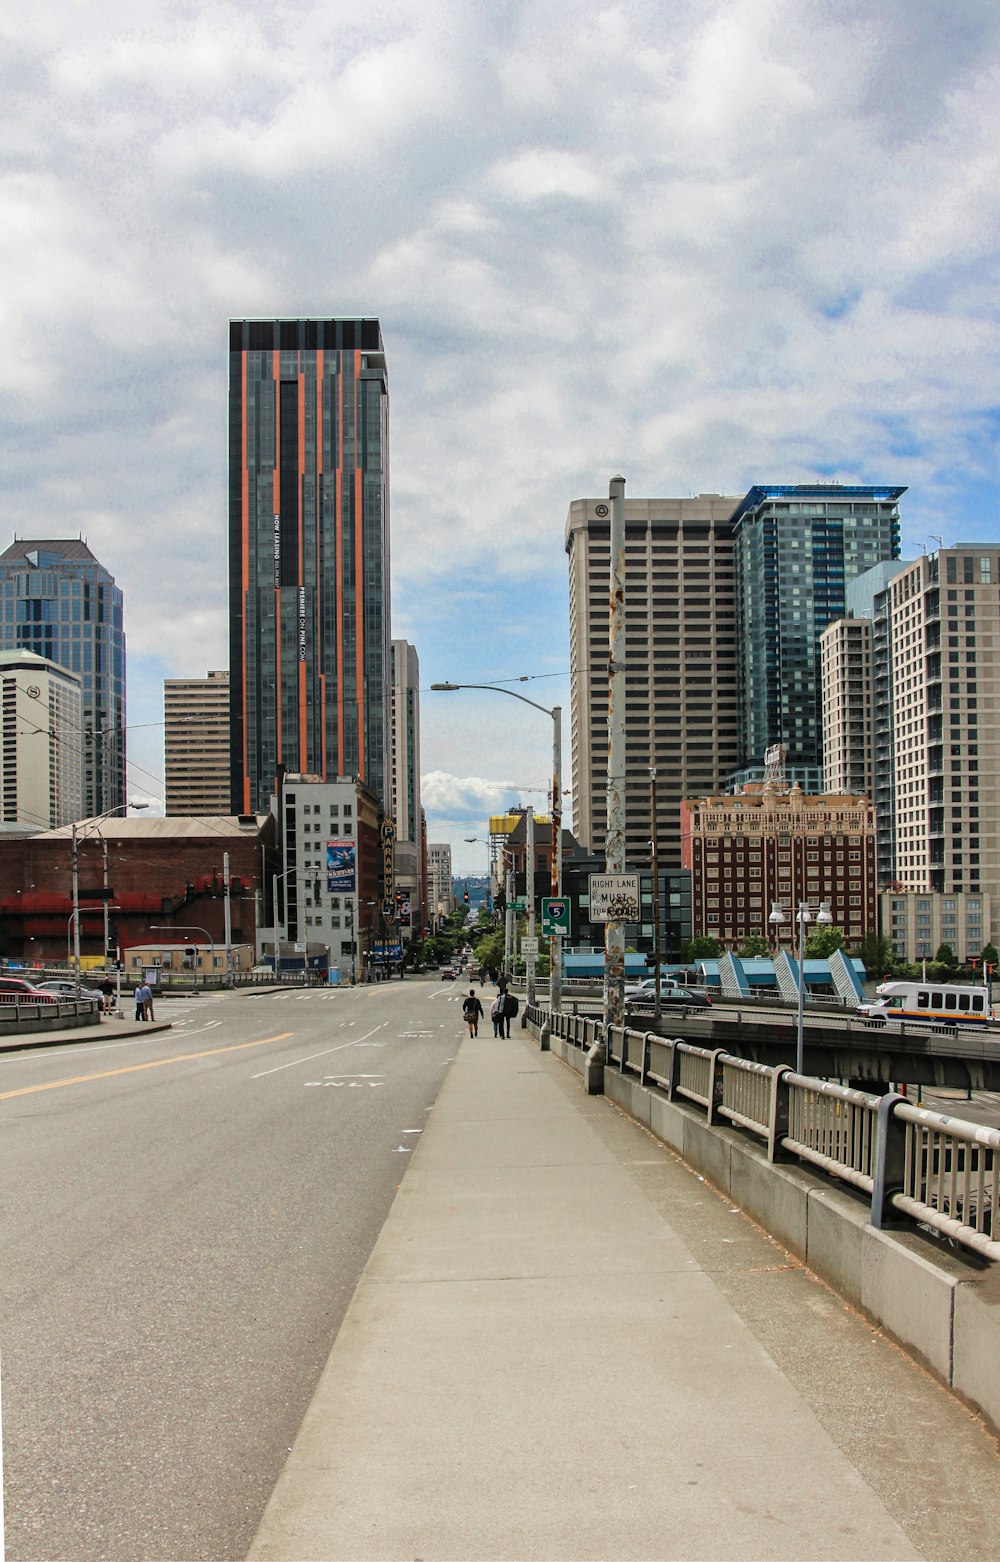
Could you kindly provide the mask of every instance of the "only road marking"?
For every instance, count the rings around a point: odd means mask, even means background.
[[[120,1068],[28,1086],[0,1093],[0,1101],[40,1092],[119,1076],[187,1061],[191,1061],[269,1044],[291,1037],[294,1032],[288,1032],[253,1042],[243,1043],[131,1065]]]

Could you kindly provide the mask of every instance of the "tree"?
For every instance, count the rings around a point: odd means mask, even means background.
[[[957,964],[957,958],[951,946],[946,943],[941,943],[934,957],[935,962],[950,968]]]
[[[496,928],[477,940],[473,945],[474,955],[480,966],[490,971],[499,971],[503,963],[505,944],[504,932],[502,928]]]
[[[894,947],[889,939],[880,936],[873,930],[865,935],[859,947],[859,954],[868,976],[880,978],[896,968],[896,960]]]
[[[738,951],[739,955],[746,958],[767,957],[770,953],[770,947],[766,938],[759,935],[751,935],[745,938]]]
[[[700,936],[692,939],[685,945],[682,952],[685,963],[694,963],[702,959],[717,959],[722,952],[722,947],[719,941],[711,937]]]
[[[1000,956],[995,945],[988,943],[983,949],[981,953],[981,960],[984,966],[993,965],[994,971],[991,975],[995,974],[998,964],[1000,964]]]
[[[843,948],[845,940],[841,930],[833,926],[819,925],[807,936],[805,944],[805,954],[814,959],[828,959],[835,951]]]

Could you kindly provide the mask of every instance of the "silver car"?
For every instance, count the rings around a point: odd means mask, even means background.
[[[77,997],[77,985],[72,979],[64,978],[51,978],[34,984],[39,990],[54,994],[60,998],[72,999]],[[95,999],[103,1002],[103,993],[99,990],[81,983],[78,994],[82,998]]]

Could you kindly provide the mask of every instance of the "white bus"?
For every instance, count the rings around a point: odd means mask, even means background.
[[[966,986],[934,983],[926,981],[890,981],[878,985],[876,1000],[857,1006],[858,1017],[884,1022],[888,1020],[949,1025],[986,1025],[993,1017],[988,994],[982,986]]]

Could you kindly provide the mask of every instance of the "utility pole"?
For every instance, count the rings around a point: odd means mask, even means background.
[[[655,974],[654,997],[654,1022],[659,1023],[662,1017],[661,982],[661,947],[658,849],[658,828],[656,786],[656,769],[654,765],[650,771],[652,898]]]
[[[223,861],[224,884],[225,938],[225,979],[227,987],[233,986],[231,929],[231,892],[229,854],[225,851]]]
[[[607,821],[605,857],[607,875],[624,873],[625,866],[625,576],[624,477],[616,475],[609,484],[611,521],[610,534],[608,760],[606,801]],[[604,1021],[602,1038],[591,1047],[585,1063],[584,1078],[588,1094],[602,1094],[604,1068],[607,1056],[606,1038],[609,1027],[622,1025],[624,1014],[624,924],[619,917],[605,923]]]
[[[526,819],[526,884],[527,930],[531,942],[526,957],[526,1003],[522,1023],[526,1023],[526,1009],[535,1003],[535,973],[536,969],[535,938],[534,841],[534,804],[530,802]]]

